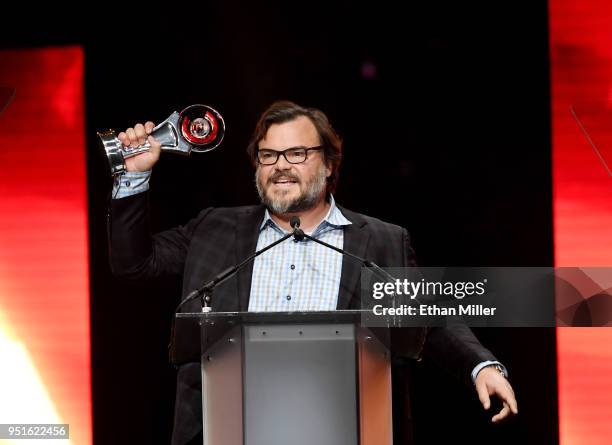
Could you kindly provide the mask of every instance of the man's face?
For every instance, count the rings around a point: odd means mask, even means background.
[[[255,176],[257,189],[263,204],[276,214],[281,214],[299,212],[312,208],[325,197],[326,185],[326,178],[330,176],[332,170],[325,164],[323,150],[314,150],[308,152],[306,161],[299,164],[290,164],[281,154],[274,165],[258,165]],[[294,120],[284,123],[271,125],[264,138],[257,144],[260,149],[268,149],[279,151],[294,147],[315,147],[320,145],[319,136],[313,123],[306,116],[300,116]]]

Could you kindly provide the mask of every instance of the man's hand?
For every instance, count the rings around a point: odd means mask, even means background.
[[[477,394],[485,410],[489,409],[491,405],[490,396],[495,395],[500,398],[503,403],[503,409],[498,413],[492,417],[492,422],[497,423],[507,418],[512,415],[516,415],[518,412],[517,404],[513,389],[507,379],[493,366],[487,366],[478,373],[475,383]]]
[[[136,124],[133,128],[129,128],[124,132],[119,133],[117,137],[122,142],[124,146],[134,148],[148,141],[152,147],[147,151],[126,159],[125,161],[127,172],[135,171],[142,172],[151,170],[153,166],[159,159],[161,151],[161,145],[153,136],[149,136],[154,127],[154,123],[149,121],[144,124]]]

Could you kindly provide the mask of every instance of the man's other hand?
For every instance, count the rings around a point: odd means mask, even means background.
[[[497,423],[513,415],[518,414],[518,408],[514,392],[509,382],[500,371],[493,366],[488,366],[480,370],[476,378],[475,384],[479,399],[485,410],[489,409],[491,405],[490,396],[496,395],[503,403],[503,407],[500,412],[494,415],[491,419],[493,423]]]

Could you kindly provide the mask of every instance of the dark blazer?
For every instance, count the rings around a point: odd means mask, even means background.
[[[130,279],[147,280],[171,275],[183,276],[183,297],[223,270],[237,263],[255,251],[260,227],[265,211],[262,205],[227,208],[207,208],[186,225],[154,235],[150,234],[148,216],[148,192],[112,201],[109,232],[111,266],[116,275]],[[471,384],[470,372],[479,362],[496,359],[464,325],[446,328],[398,330],[391,333],[392,353],[401,357],[403,352],[417,349],[464,382]],[[382,267],[403,267],[416,265],[415,256],[410,244],[408,232],[402,228],[340,207],[341,212],[352,224],[344,228],[344,250],[373,261]],[[199,367],[196,363],[179,366],[173,443],[187,443],[201,428],[201,404]],[[253,263],[215,289],[212,306],[214,311],[246,311],[248,307]],[[360,278],[361,264],[355,260],[345,257],[343,263],[337,309],[360,308]],[[197,313],[200,309],[198,300],[185,304],[184,311]],[[175,340],[178,344],[186,340],[178,325]],[[409,413],[407,404],[401,411]],[[396,391],[394,379],[394,397]]]

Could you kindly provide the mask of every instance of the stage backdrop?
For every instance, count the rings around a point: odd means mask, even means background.
[[[83,51],[78,47],[0,51],[0,85],[1,89],[0,118],[0,423],[69,423],[70,442],[64,440],[56,442],[86,445],[92,442],[91,419],[88,240],[83,101]],[[14,441],[22,445],[30,441]]]
[[[551,0],[549,4],[552,102],[554,201],[555,261],[557,266],[612,266],[612,133],[612,10],[612,4],[604,0]],[[609,444],[612,436],[612,348],[612,328],[559,328],[558,333],[558,382],[560,443],[564,445]],[[592,284],[604,289],[611,284],[603,282]]]

